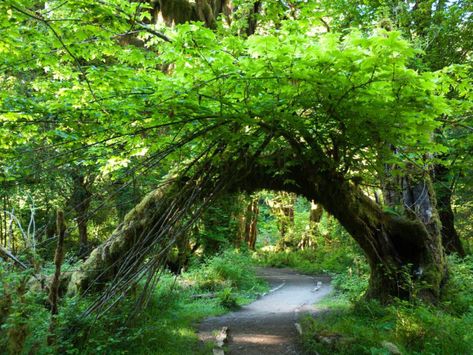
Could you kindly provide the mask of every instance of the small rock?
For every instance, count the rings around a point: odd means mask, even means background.
[[[222,347],[224,344],[228,343],[229,339],[229,328],[226,326],[224,326],[216,337],[216,342],[218,347]]]
[[[333,333],[334,334],[327,334],[319,335],[315,335],[315,339],[319,342],[328,345],[334,345],[340,341],[341,338],[342,340],[342,335]]]
[[[302,333],[302,328],[300,324],[296,322],[297,323],[294,323],[296,329],[300,336],[301,334],[302,336],[303,331]]]
[[[383,341],[381,344],[384,348],[390,352],[390,354],[396,355],[400,355],[402,354],[398,347],[394,344],[390,342],[386,341]]]

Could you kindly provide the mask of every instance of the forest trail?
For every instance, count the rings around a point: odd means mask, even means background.
[[[215,340],[215,333],[220,331],[224,327],[229,327],[229,342],[225,354],[299,354],[297,343],[298,332],[295,324],[302,314],[317,313],[315,303],[331,292],[332,288],[329,283],[329,278],[324,276],[316,277],[301,274],[291,269],[257,268],[257,274],[269,282],[272,291],[254,302],[236,311],[217,317],[206,318],[199,326],[199,336],[201,340],[206,341]]]

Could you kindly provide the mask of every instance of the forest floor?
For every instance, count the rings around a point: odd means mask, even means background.
[[[315,304],[331,292],[330,278],[326,276],[313,276],[303,275],[291,269],[263,268],[258,268],[256,273],[270,284],[272,291],[250,304],[236,311],[221,316],[208,318],[201,322],[199,326],[199,338],[204,342],[215,341],[215,337],[224,327],[228,327],[228,342],[225,348],[225,354],[299,354],[298,343],[298,332],[296,324],[301,316],[305,314],[316,314],[318,311]]]

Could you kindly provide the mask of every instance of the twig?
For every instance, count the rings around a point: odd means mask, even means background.
[[[13,260],[14,263],[18,265],[25,270],[29,269],[28,268],[28,266],[21,261],[11,253],[7,250],[0,246],[0,256],[8,258],[12,260]]]
[[[49,300],[51,307],[51,321],[49,330],[50,334],[48,337],[48,344],[50,345],[54,343],[55,341],[54,331],[56,326],[56,317],[58,313],[58,305],[61,268],[64,256],[64,243],[66,227],[64,219],[64,215],[63,211],[57,211],[57,222],[56,220],[58,238],[54,261],[55,263],[55,271],[53,279],[50,288],[49,296]]]

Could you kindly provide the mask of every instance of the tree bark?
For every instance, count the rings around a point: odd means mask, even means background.
[[[443,246],[447,254],[456,253],[463,258],[466,254],[459,236],[455,228],[454,221],[455,219],[451,204],[452,194],[451,184],[449,180],[449,171],[444,165],[437,165],[434,170],[434,184],[436,195],[440,221],[442,226],[441,231]]]
[[[93,180],[90,176],[86,177],[85,175],[78,173],[72,173],[73,187],[72,195],[70,199],[70,203],[74,211],[76,221],[79,235],[79,255],[83,256],[87,255],[89,251],[88,230],[87,226],[89,218],[89,211],[92,195],[90,188]]]
[[[153,22],[156,23],[162,20],[167,26],[171,26],[184,23],[190,21],[201,21],[208,27],[213,29],[216,28],[216,18],[222,13],[226,16],[230,15],[232,6],[230,0],[198,0],[194,1],[184,0],[157,0],[152,2],[153,6],[152,13]]]
[[[245,219],[245,242],[250,250],[255,250],[256,241],[257,237],[257,221],[259,213],[258,200],[253,198],[250,202],[247,208]]]
[[[261,1],[256,0],[258,1],[254,1],[254,3],[249,15],[248,20],[247,35],[249,36],[253,35],[256,31],[257,27],[257,18],[261,10]]]
[[[55,332],[57,319],[56,318],[58,312],[59,290],[60,285],[61,269],[62,264],[64,257],[64,243],[66,228],[63,211],[57,211],[57,217],[56,221],[57,229],[57,243],[54,260],[55,267],[55,271],[50,287],[48,299],[50,303],[51,309],[51,319],[49,329],[50,334],[47,339],[48,345],[52,345],[56,340]]]
[[[401,187],[401,182],[400,178],[393,173],[395,167],[391,165],[386,164],[384,169],[385,175],[381,179],[381,185],[383,194],[383,198],[384,202],[388,207],[393,208],[400,206],[402,201]]]
[[[167,208],[166,196],[172,193],[173,187],[168,185],[154,191],[149,194],[132,210],[126,215],[122,223],[117,227],[108,240],[93,250],[89,256],[79,269],[72,274],[68,287],[68,294],[77,294],[85,292],[90,288],[96,289],[102,287],[107,281],[111,280],[118,271],[120,267],[133,266],[138,258],[143,259],[144,255],[134,257],[127,260],[122,260],[129,250],[142,239],[148,231],[152,230],[156,223],[163,223],[159,220],[163,211]]]
[[[322,206],[311,201],[311,205],[309,218],[309,222],[313,225],[315,225],[320,222],[321,218],[322,218],[323,210]]]

